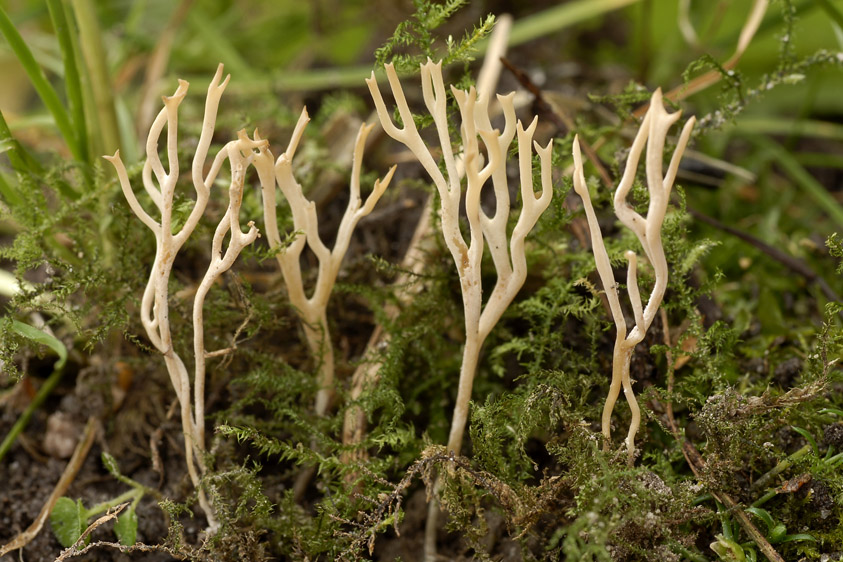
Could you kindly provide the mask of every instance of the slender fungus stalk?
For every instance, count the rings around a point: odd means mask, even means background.
[[[239,218],[244,188],[245,174],[255,155],[253,151],[267,145],[267,141],[252,140],[241,130],[238,134],[238,140],[229,142],[221,152],[227,155],[231,168],[231,179],[229,189],[229,204],[225,213],[215,231],[212,241],[211,260],[205,275],[198,288],[194,299],[193,312],[195,368],[194,385],[194,422],[197,429],[196,442],[200,449],[204,449],[204,405],[205,363],[206,355],[204,339],[203,312],[204,301],[213,283],[226,271],[230,268],[243,249],[254,242],[259,235],[258,230],[251,220],[248,224],[248,232],[242,233]],[[230,231],[229,247],[223,253],[222,246],[223,240]]]
[[[552,192],[550,169],[551,142],[544,148],[531,141],[537,125],[537,118],[525,129],[520,121],[516,122],[512,94],[497,97],[503,109],[505,124],[504,131],[492,130],[488,113],[488,95],[479,99],[474,88],[467,92],[451,88],[458,105],[462,121],[462,144],[467,185],[464,198],[469,226],[469,243],[465,242],[459,223],[459,208],[463,193],[456,161],[456,152],[449,139],[446,109],[446,94],[440,63],[429,61],[421,66],[423,98],[435,124],[443,155],[447,177],[442,173],[416,128],[396,72],[391,64],[386,65],[387,76],[404,126],[400,129],[393,124],[373,75],[367,82],[382,125],[388,135],[406,145],[422,165],[438,189],[441,201],[442,231],[459,273],[464,304],[466,337],[457,398],[448,444],[449,451],[460,452],[480,347],[526,279],[525,238],[549,204]],[[506,172],[506,153],[517,132],[522,210],[508,242],[506,227],[510,209],[510,200]],[[483,309],[480,268],[485,238],[499,277]],[[495,213],[490,217],[480,207],[481,190],[491,177],[496,201]],[[532,145],[540,156],[542,189],[538,197],[533,189],[532,164]],[[488,162],[483,166],[478,137],[482,140],[488,154]]]
[[[507,14],[502,14],[496,18],[495,26],[490,37],[482,66],[476,79],[478,98],[488,100],[489,95],[496,91],[497,85],[503,65],[500,59],[505,55],[513,18]],[[421,274],[426,264],[422,244],[431,228],[433,202],[428,198],[423,209],[407,251],[401,263],[401,269],[405,271],[394,280],[393,286],[398,287],[406,285],[411,276]],[[377,325],[367,344],[367,359],[358,366],[353,375],[350,396],[352,402],[358,399],[366,386],[375,384],[379,377],[378,373],[383,360],[371,351],[387,344],[390,336],[383,330],[381,325]],[[365,450],[353,447],[360,444],[365,432],[366,416],[359,406],[352,404],[346,412],[343,431],[343,444],[352,447],[342,455],[346,461],[363,459],[366,454]],[[399,301],[403,304],[409,302],[415,291],[422,290],[418,285],[413,291],[398,293]],[[388,318],[393,318],[398,314],[399,306],[388,305],[384,311]],[[356,478],[356,474],[350,473],[348,477],[350,482]]]
[[[635,346],[643,339],[653,320],[663,299],[668,281],[668,270],[661,238],[661,231],[670,194],[680,162],[696,120],[692,116],[683,127],[667,171],[663,176],[663,152],[667,133],[671,126],[679,120],[681,112],[669,114],[664,109],[660,88],[652,96],[650,105],[632,145],[624,172],[614,197],[614,209],[619,220],[636,235],[655,273],[655,283],[646,305],[642,304],[637,281],[637,256],[632,250],[624,253],[628,262],[627,287],[635,324],[629,332],[621,307],[616,282],[586,185],[578,138],[573,143],[574,173],[574,188],[582,199],[590,231],[596,267],[605,291],[617,330],[613,358],[612,379],[602,415],[602,432],[604,436],[604,448],[609,449],[611,441],[611,415],[622,387],[631,411],[630,427],[625,441],[630,465],[634,459],[634,439],[640,425],[640,409],[634,395],[630,375],[630,362]],[[649,204],[646,217],[640,216],[627,201],[645,145],[646,145],[645,170],[649,196]]]
[[[455,405],[447,449],[459,455],[463,440],[472,388],[482,344],[526,279],[525,238],[549,204],[552,193],[551,170],[551,142],[544,149],[532,141],[537,124],[537,118],[525,129],[520,121],[516,123],[513,95],[497,96],[505,118],[504,131],[492,129],[488,113],[489,93],[481,92],[480,98],[473,87],[467,92],[452,87],[451,91],[458,104],[461,118],[461,141],[466,184],[464,199],[469,228],[469,242],[465,241],[459,222],[459,210],[463,192],[457,164],[457,150],[451,145],[446,110],[446,92],[439,63],[429,61],[421,66],[423,99],[435,123],[446,171],[444,175],[417,130],[396,72],[391,64],[385,67],[395,102],[404,125],[399,129],[392,121],[373,75],[367,82],[381,123],[386,133],[409,148],[436,185],[441,201],[441,230],[459,273],[464,307],[466,337]],[[509,239],[507,234],[510,200],[506,168],[506,153],[517,134],[522,210]],[[497,280],[484,309],[482,301],[481,262],[486,241],[497,272]],[[434,502],[430,504],[425,539],[425,560],[435,559],[435,529],[438,510]],[[490,178],[496,202],[495,213],[490,217],[480,207],[481,191]],[[533,146],[540,157],[542,190],[539,196],[534,192],[532,162]],[[482,139],[489,159],[484,165],[478,138]]]
[[[280,249],[281,243],[276,217],[276,182],[289,204],[292,212],[294,229],[300,233],[290,245],[275,255],[283,276],[290,300],[302,320],[306,338],[311,354],[318,362],[319,390],[317,394],[315,411],[317,415],[325,415],[330,407],[334,391],[334,357],[326,314],[327,304],[356,224],[371,212],[389,185],[396,167],[392,167],[383,179],[376,180],[371,193],[364,202],[361,197],[360,178],[365,142],[374,125],[361,125],[356,140],[352,160],[349,203],[341,221],[333,249],[329,249],[320,238],[315,204],[304,196],[302,188],[293,175],[292,160],[309,119],[306,109],[303,109],[287,149],[273,162],[273,155],[266,146],[260,148],[254,162],[262,186],[266,235],[271,249]],[[306,244],[317,257],[319,265],[316,283],[311,296],[307,296],[303,283],[300,261],[300,256]]]
[[[142,173],[143,186],[160,214],[160,222],[156,221],[143,209],[133,191],[126,169],[118,152],[106,159],[114,165],[122,190],[131,209],[154,234],[156,241],[156,256],[141,303],[141,321],[153,346],[162,354],[179,403],[185,442],[185,455],[188,472],[193,484],[198,490],[199,503],[206,515],[211,531],[218,527],[214,512],[200,484],[200,478],[206,469],[204,461],[204,398],[205,356],[202,307],[209,288],[220,275],[230,268],[242,249],[256,239],[259,233],[251,221],[247,233],[242,233],[238,217],[242,200],[245,172],[254,157],[254,150],[264,146],[267,141],[253,140],[241,133],[236,141],[229,142],[217,153],[207,174],[203,171],[213,135],[219,102],[230,77],[221,82],[223,66],[219,65],[207,93],[203,125],[192,166],[192,177],[197,201],[179,232],[173,233],[173,209],[175,190],[179,176],[178,149],[178,108],[187,93],[189,84],[181,79],[174,96],[163,97],[164,107],[151,125],[146,145],[146,159]],[[204,212],[213,185],[226,158],[231,170],[228,208],[214,235],[211,262],[195,298],[193,311],[195,366],[194,403],[191,409],[190,377],[184,363],[174,350],[168,315],[168,282],[177,253],[194,230]],[[158,154],[158,140],[167,126],[167,154],[169,170],[165,171]],[[222,249],[223,237],[231,231],[231,242],[223,255]]]

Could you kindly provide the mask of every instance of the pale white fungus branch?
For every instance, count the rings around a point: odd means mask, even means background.
[[[447,176],[443,174],[417,129],[393,65],[386,65],[387,77],[404,127],[398,128],[392,121],[373,75],[367,81],[380,120],[387,134],[407,146],[430,176],[440,195],[442,232],[459,274],[464,305],[466,337],[457,398],[447,448],[458,455],[461,448],[474,378],[482,344],[526,279],[525,238],[549,204],[552,192],[550,169],[551,143],[543,148],[535,145],[541,164],[541,191],[538,195],[533,189],[532,154],[536,119],[525,129],[516,119],[511,95],[497,97],[504,113],[505,125],[502,132],[491,127],[488,111],[488,93],[479,98],[474,88],[466,92],[451,88],[460,110],[462,159],[451,143],[446,112],[446,93],[440,63],[429,61],[421,66],[423,100],[434,122]],[[517,224],[507,241],[507,222],[510,210],[509,192],[506,173],[506,156],[509,146],[517,134],[522,208]],[[482,302],[481,263],[485,242],[488,246],[499,276],[484,309]],[[469,228],[467,244],[460,227],[459,218],[460,201],[463,196],[458,161],[463,164],[466,180],[465,205]],[[490,178],[496,199],[496,209],[492,216],[486,215],[480,204],[482,190]],[[488,160],[485,164],[478,137],[483,141]]]
[[[215,231],[212,241],[211,260],[205,275],[198,288],[194,299],[193,312],[195,369],[194,380],[194,423],[197,430],[195,445],[201,453],[205,448],[204,408],[205,368],[206,355],[204,338],[203,309],[205,299],[212,285],[222,274],[230,269],[236,259],[245,247],[253,243],[259,236],[258,229],[251,220],[247,225],[248,229],[246,233],[242,232],[239,217],[243,194],[246,171],[255,156],[254,151],[266,147],[267,141],[251,140],[242,129],[238,134],[238,140],[229,142],[220,153],[226,155],[230,163],[231,173],[229,188],[229,203],[226,211]],[[224,239],[230,233],[229,244],[224,253],[222,248]]]
[[[349,398],[352,403],[346,412],[343,431],[343,444],[351,446],[343,454],[343,460],[362,459],[366,454],[365,449],[357,446],[362,442],[366,423],[366,417],[361,407],[355,403],[363,392],[364,388],[373,386],[378,380],[383,358],[374,351],[388,345],[389,334],[384,331],[381,325],[376,325],[367,344],[366,359],[359,364],[352,377],[352,383]],[[489,40],[483,64],[477,78],[478,104],[495,92],[503,65],[501,59],[505,54],[513,18],[506,13],[496,18],[496,23]],[[398,287],[406,285],[411,276],[421,273],[426,263],[423,257],[424,252],[422,246],[431,227],[432,213],[432,201],[429,197],[425,203],[408,248],[400,267],[405,271],[395,279],[393,286]],[[398,294],[399,302],[407,303],[414,291],[421,290],[418,286],[412,291],[406,291]],[[387,306],[384,311],[387,317],[394,318],[398,313],[399,307],[394,304]],[[347,477],[350,482],[357,478],[356,473],[350,472]]]
[[[215,531],[218,526],[214,512],[200,483],[201,475],[204,471],[204,393],[205,361],[202,307],[206,295],[214,280],[230,267],[245,245],[252,243],[259,233],[251,222],[247,233],[242,232],[238,216],[242,199],[245,171],[255,156],[254,151],[265,147],[265,141],[247,139],[244,133],[217,153],[207,173],[204,169],[213,136],[220,99],[230,77],[222,78],[224,66],[220,65],[208,88],[202,129],[192,164],[192,179],[197,199],[184,224],[177,232],[173,233],[173,211],[175,191],[179,177],[178,146],[178,108],[187,93],[188,83],[182,80],[173,96],[163,98],[164,106],[151,125],[146,144],[146,159],[142,172],[143,186],[161,217],[159,223],[144,210],[134,193],[119,151],[107,159],[114,165],[123,192],[131,209],[154,234],[156,241],[156,256],[141,303],[141,321],[153,346],[162,354],[179,403],[185,442],[186,465],[191,480],[198,491],[199,503],[206,515],[211,529]],[[168,315],[168,283],[176,256],[197,225],[205,210],[212,187],[227,158],[231,168],[228,209],[214,235],[209,269],[198,289],[193,310],[194,330],[195,374],[194,401],[191,405],[190,377],[184,363],[174,350]],[[168,169],[165,170],[158,154],[158,140],[167,127],[166,146]],[[230,232],[230,244],[223,254],[222,248],[223,238]]]
[[[492,128],[488,112],[489,92],[481,92],[480,98],[473,87],[467,92],[451,87],[452,93],[459,107],[461,122],[461,154],[452,146],[448,129],[446,92],[439,63],[429,61],[421,66],[423,100],[434,122],[447,175],[443,175],[417,129],[393,65],[386,65],[386,73],[403,125],[400,129],[393,124],[373,74],[367,81],[380,120],[386,133],[408,147],[436,185],[440,198],[440,216],[442,232],[459,274],[464,308],[466,337],[455,405],[447,449],[455,454],[460,454],[467,419],[473,384],[482,345],[526,279],[525,238],[549,204],[552,194],[551,167],[551,142],[544,148],[534,144],[541,163],[541,193],[537,196],[533,187],[532,161],[533,137],[537,122],[535,118],[527,129],[515,117],[512,94],[497,97],[503,111],[505,122],[503,131]],[[506,169],[506,156],[511,142],[517,133],[522,203],[522,210],[511,236],[507,242],[507,224],[510,211],[509,190]],[[481,264],[485,243],[488,243],[498,277],[484,309],[482,301]],[[439,511],[433,501],[429,506],[424,545],[424,560],[436,559],[436,523]],[[490,178],[496,201],[495,213],[489,217],[480,205],[483,188]],[[461,181],[463,173],[466,181],[464,200],[469,229],[467,244],[461,229],[459,219],[460,200],[463,196]],[[478,137],[482,140],[489,160],[484,165]],[[438,479],[432,492],[437,495],[441,486]]]
[[[663,175],[663,153],[668,130],[681,117],[681,111],[669,115],[664,108],[661,91],[657,90],[653,95],[649,107],[631,147],[624,172],[614,196],[614,209],[619,220],[636,235],[654,272],[655,282],[645,307],[642,302],[637,281],[637,255],[631,251],[624,253],[628,262],[627,289],[633,313],[634,327],[629,331],[620,305],[616,282],[590,198],[584,175],[578,138],[573,143],[574,171],[574,189],[582,198],[590,232],[597,271],[603,285],[617,331],[614,349],[612,379],[602,415],[602,432],[605,438],[604,447],[608,448],[611,441],[611,415],[622,386],[631,411],[631,421],[626,440],[629,462],[634,460],[634,439],[640,425],[640,409],[634,395],[630,375],[630,362],[635,346],[642,340],[653,321],[664,296],[668,280],[668,269],[661,238],[661,232],[671,191],[682,155],[686,147],[695,122],[693,117],[687,121],[681,132],[666,174]],[[649,198],[647,216],[642,216],[626,201],[646,145],[645,169]]]
[[[374,125],[362,125],[357,136],[353,153],[349,202],[340,224],[333,249],[328,249],[319,235],[315,203],[306,198],[300,185],[293,175],[292,160],[309,119],[306,109],[303,109],[287,149],[273,162],[273,157],[268,148],[261,148],[254,162],[262,186],[266,235],[271,249],[278,250],[276,257],[283,276],[291,303],[302,320],[306,339],[312,356],[318,363],[319,388],[315,408],[317,415],[325,415],[330,407],[334,392],[334,356],[327,319],[327,305],[343,259],[348,248],[354,230],[359,221],[370,213],[389,185],[395,170],[394,165],[382,180],[376,180],[371,192],[364,202],[361,197],[360,179],[365,142]],[[298,235],[286,248],[282,248],[276,217],[276,183],[289,203],[293,219],[293,228]],[[316,282],[311,295],[307,296],[302,277],[300,257],[306,245],[310,248],[319,263]]]

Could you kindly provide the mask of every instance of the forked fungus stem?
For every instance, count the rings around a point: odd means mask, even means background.
[[[315,203],[306,199],[302,187],[293,176],[292,161],[309,119],[306,109],[303,109],[287,149],[276,160],[267,146],[261,147],[254,163],[262,187],[265,229],[270,248],[278,251],[276,258],[282,273],[291,303],[302,320],[306,339],[312,356],[317,362],[319,386],[315,409],[317,415],[324,416],[329,409],[334,392],[334,356],[326,313],[328,302],[343,259],[349,246],[354,229],[360,220],[371,212],[389,185],[396,167],[392,167],[383,179],[376,180],[370,193],[364,202],[361,196],[360,180],[365,142],[374,125],[361,125],[356,138],[352,159],[349,201],[339,227],[334,247],[329,249],[320,238]],[[293,227],[298,234],[290,245],[282,249],[276,216],[276,184],[289,203],[293,219]],[[303,281],[300,257],[306,245],[318,259],[318,271],[315,285],[311,295],[307,296]]]
[[[614,275],[586,184],[578,138],[573,143],[574,173],[574,189],[582,198],[589,227],[597,272],[603,285],[616,327],[616,337],[613,356],[612,379],[602,415],[602,431],[604,438],[604,448],[608,449],[611,442],[611,416],[622,386],[631,411],[631,421],[626,440],[629,464],[633,462],[635,449],[634,440],[641,422],[640,409],[634,395],[630,375],[630,362],[635,346],[642,341],[654,318],[663,299],[668,281],[668,269],[661,238],[661,232],[671,191],[682,155],[688,143],[696,118],[691,117],[683,127],[666,173],[663,176],[663,154],[667,133],[671,126],[679,120],[681,112],[668,114],[664,108],[661,91],[656,90],[630,150],[624,172],[614,196],[615,214],[624,225],[635,233],[654,272],[655,282],[646,305],[642,304],[637,281],[637,256],[632,250],[624,253],[628,262],[627,287],[635,325],[629,330],[621,307]],[[649,199],[648,211],[645,217],[636,212],[626,199],[635,179],[641,155],[646,146],[645,168]]]
[[[461,118],[461,148],[451,144],[448,124],[446,91],[442,76],[441,63],[429,61],[421,66],[423,100],[434,122],[445,168],[444,175],[417,129],[393,65],[385,65],[387,76],[403,125],[400,129],[393,123],[373,74],[367,81],[381,123],[386,133],[406,146],[420,162],[439,192],[441,229],[459,274],[465,315],[465,343],[458,385],[458,390],[447,447],[454,454],[459,454],[462,446],[474,379],[483,343],[526,279],[525,238],[549,204],[552,194],[551,167],[551,142],[542,148],[532,140],[537,124],[536,118],[526,129],[516,120],[512,94],[497,97],[503,111],[505,123],[503,131],[491,128],[488,107],[491,92],[477,92],[473,87],[467,92],[451,87]],[[506,157],[511,143],[517,135],[522,209],[512,233],[508,237],[507,224],[511,208],[506,165]],[[487,242],[497,273],[497,280],[484,308],[482,300],[481,262]],[[438,508],[434,501],[429,506],[424,545],[424,560],[436,559],[436,527]],[[488,216],[480,204],[482,190],[490,178],[496,201],[494,215]],[[539,155],[541,170],[541,192],[537,195],[533,188],[532,147]],[[460,202],[464,199],[469,229],[467,243],[461,229],[459,217]],[[488,159],[485,163],[479,140],[483,142]],[[437,479],[433,493],[439,493],[441,480]],[[462,184],[463,172],[466,185],[464,194]]]
[[[146,159],[142,172],[143,186],[160,215],[160,223],[147,213],[138,201],[119,153],[105,158],[114,165],[122,190],[131,209],[154,234],[156,241],[156,255],[141,303],[141,321],[152,344],[162,355],[179,403],[185,443],[186,466],[191,480],[198,491],[199,503],[206,515],[211,530],[216,530],[218,523],[200,481],[205,470],[205,415],[204,411],[205,351],[203,320],[203,304],[209,289],[216,279],[230,268],[244,247],[252,243],[260,235],[251,221],[246,233],[242,232],[239,217],[246,170],[255,156],[255,150],[265,146],[267,141],[249,139],[242,130],[237,140],[229,142],[217,153],[207,174],[204,169],[213,135],[220,99],[229,79],[222,80],[223,65],[219,66],[208,90],[202,129],[192,164],[192,177],[197,199],[182,228],[173,234],[173,211],[175,191],[179,176],[178,147],[178,108],[187,93],[189,84],[182,80],[173,96],[163,98],[164,106],[151,126],[146,143]],[[183,361],[174,350],[168,314],[168,282],[178,252],[193,232],[204,212],[214,183],[225,161],[229,161],[230,173],[228,207],[213,236],[210,265],[196,292],[193,308],[194,349],[194,385],[192,402],[190,377]],[[169,170],[165,170],[158,154],[158,142],[166,125],[167,131],[167,157]],[[228,248],[223,251],[223,240],[227,233],[231,234]]]

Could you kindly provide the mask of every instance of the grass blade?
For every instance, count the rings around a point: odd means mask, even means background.
[[[741,134],[774,135],[779,135],[791,137],[808,137],[831,140],[843,141],[843,125],[827,121],[804,119],[793,119],[780,117],[752,116],[739,116],[733,129]]]
[[[9,147],[5,151],[13,168],[18,174],[36,176],[42,175],[44,171],[40,164],[14,137],[1,111],[0,112],[0,142]],[[77,200],[80,195],[65,179],[59,178],[54,184],[62,195],[72,200]],[[5,201],[14,205],[15,201],[22,203],[23,198],[18,189],[6,183],[15,194]]]
[[[18,206],[23,204],[23,199],[17,191],[6,179],[1,173],[0,176],[0,201],[5,202],[8,206],[13,207]]]
[[[833,4],[828,0],[819,0],[817,2],[831,19],[841,28],[843,28],[843,13]]]
[[[321,90],[342,87],[359,87],[362,80],[372,72],[372,65],[310,69],[305,71],[285,70],[273,74],[268,87],[266,77],[257,76],[230,43],[208,42],[208,48],[214,50],[218,58],[225,61],[227,68],[238,69],[238,81],[230,86],[228,90],[246,94],[268,91],[280,92]],[[636,3],[641,0],[576,0],[541,12],[514,22],[509,42],[511,47],[569,27],[587,20]],[[204,16],[191,13],[188,23],[200,33],[210,34],[212,30],[206,27],[208,20]],[[482,52],[486,49],[488,40],[484,39],[477,44],[478,51]],[[386,76],[379,68],[375,73],[377,80],[382,83]],[[203,76],[185,76],[188,81],[203,80]]]
[[[794,157],[777,142],[762,136],[749,137],[756,145],[772,154],[773,158],[776,163],[792,181],[801,187],[814,201],[820,208],[824,210],[839,227],[843,227],[843,208],[821,183],[816,180]]]
[[[9,44],[16,57],[22,65],[40,98],[52,115],[56,125],[74,157],[77,161],[84,161],[83,155],[75,134],[68,114],[54,89],[47,80],[42,68],[38,65],[32,53],[4,9],[0,6],[0,30]]]
[[[203,42],[208,53],[225,64],[226,68],[234,75],[247,79],[256,75],[246,59],[241,55],[233,44],[229,41],[227,33],[219,29],[215,21],[198,10],[191,10],[188,15],[187,20],[188,25],[196,32],[197,38]]]
[[[19,173],[39,174],[43,171],[40,165],[13,136],[1,110],[0,113],[0,142],[11,146],[6,152],[13,169]]]
[[[68,101],[69,109],[83,161],[90,164],[90,156],[88,148],[87,128],[85,117],[81,80],[77,63],[78,45],[75,36],[71,32],[65,4],[59,0],[47,0],[47,5],[62,55],[64,70],[65,89]]]
[[[542,36],[562,29],[603,14],[635,3],[640,0],[580,0],[569,2],[521,19],[513,24],[509,42],[509,46],[515,46]]]
[[[811,433],[804,429],[796,426],[791,426],[793,430],[802,435],[811,446],[815,456],[819,458],[819,452],[817,443],[815,439]]]
[[[20,335],[39,344],[47,346],[60,357],[54,366],[55,369],[63,369],[67,359],[67,349],[61,341],[44,331],[19,321],[12,320],[11,328]]]
[[[72,4],[77,24],[79,28],[80,46],[93,95],[95,107],[91,113],[96,116],[96,125],[100,133],[100,143],[91,147],[94,154],[113,153],[120,148],[120,139],[118,131],[112,85],[106,63],[107,57],[102,41],[102,35],[96,11],[96,5],[89,0],[73,0]]]

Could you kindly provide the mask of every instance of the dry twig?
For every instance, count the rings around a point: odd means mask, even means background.
[[[26,529],[0,548],[0,557],[10,552],[24,547],[35,538],[50,515],[57,500],[63,496],[81,468],[90,450],[100,424],[95,417],[90,417],[87,422],[82,437],[76,447],[73,454],[55,487],[33,523]]]

